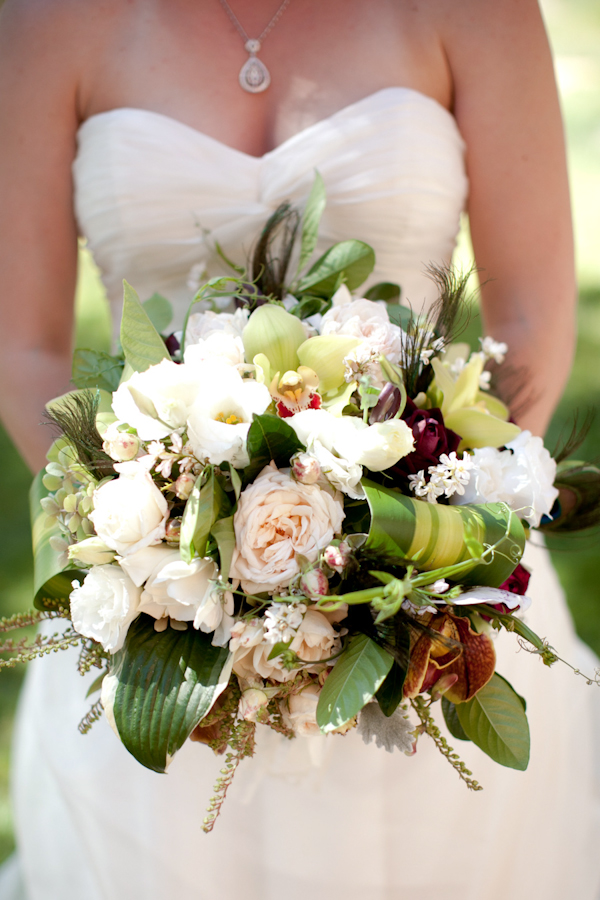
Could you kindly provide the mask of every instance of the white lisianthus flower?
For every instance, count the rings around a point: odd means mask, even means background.
[[[109,565],[94,566],[87,575],[83,583],[73,582],[74,588],[70,596],[71,615],[75,630],[86,637],[99,641],[107,652],[114,653],[122,647],[129,627],[139,613],[140,590],[118,565]]]
[[[100,538],[93,536],[71,545],[70,545],[67,552],[69,560],[80,564],[96,566],[111,563],[114,559],[115,555],[115,551],[107,546]]]
[[[515,440],[506,445],[507,449],[483,448],[474,450],[471,458],[473,464],[470,480],[463,495],[453,495],[450,502],[458,505],[491,502],[504,502],[532,526],[538,526],[544,514],[549,514],[558,495],[554,482],[556,474],[556,462],[544,446],[541,438],[532,436],[529,431],[522,431]]]
[[[293,731],[296,736],[303,737],[315,736],[320,734],[320,730],[316,720],[316,712],[321,688],[315,684],[311,684],[297,693],[291,694],[288,699],[280,701],[280,707],[284,723]]]
[[[213,331],[207,337],[187,346],[184,352],[184,362],[187,366],[194,367],[205,360],[217,357],[232,365],[239,365],[245,362],[243,341],[241,337],[230,334],[224,331]]]
[[[248,309],[238,309],[233,313],[217,313],[213,311],[208,311],[192,314],[189,318],[186,336],[186,347],[207,339],[215,333],[222,333],[234,337],[241,337],[244,328],[248,322],[249,314]]]
[[[191,563],[186,563],[181,557],[178,549],[171,549],[164,545],[156,547],[147,547],[123,559],[119,562],[137,586],[144,586],[140,600],[139,611],[147,613],[156,619],[168,617],[178,621],[195,621],[199,609],[206,601],[213,589],[213,581],[217,573],[217,567],[213,560],[206,558],[194,558]]]
[[[267,387],[253,380],[243,379],[238,371],[225,363],[213,359],[198,366],[194,371],[198,373],[201,386],[188,418],[188,437],[196,458],[217,465],[226,461],[241,469],[250,463],[246,447],[246,439],[254,413],[263,413],[271,403],[271,396]]]
[[[323,476],[333,488],[342,492],[353,499],[364,499],[364,491],[360,483],[363,473],[362,466],[337,456],[325,447],[319,440],[315,439],[308,448],[306,455],[313,457],[320,469]]]
[[[193,624],[195,628],[207,633],[213,633],[212,646],[227,646],[231,638],[234,621],[233,615],[234,611],[234,604],[233,593],[213,583],[212,589],[206,593],[196,612]]]
[[[388,313],[385,303],[361,299],[352,300],[348,302],[336,303],[336,293],[332,308],[324,315],[321,324],[321,335],[342,334],[357,337],[365,341],[369,348],[379,355],[383,355],[393,363],[398,363],[401,357],[403,342],[402,337],[403,333],[400,327],[390,322]],[[343,297],[350,296],[346,288]]]
[[[152,366],[143,372],[135,372],[128,381],[121,384],[113,395],[112,406],[116,416],[137,430],[138,436],[143,440],[159,440],[178,428],[185,426],[188,413],[195,399],[199,386],[196,369],[164,359],[158,365]]]
[[[273,463],[265,467],[256,480],[242,492],[234,518],[236,542],[230,572],[231,578],[239,578],[245,591],[252,593],[275,590],[288,585],[300,572],[296,555],[300,555],[312,562],[316,561],[320,551],[329,544],[335,534],[340,531],[344,515],[343,506],[339,495],[333,497],[316,485],[304,485],[292,479],[287,471],[281,471]]]
[[[136,467],[131,475],[123,475],[102,485],[93,494],[94,509],[89,515],[98,536],[108,547],[125,557],[153,544],[159,543],[165,537],[165,527],[169,512],[166,498],[155,485],[148,472],[141,467]]]

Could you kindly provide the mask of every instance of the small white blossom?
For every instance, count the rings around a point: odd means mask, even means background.
[[[409,487],[414,492],[417,497],[425,498],[429,502],[436,503],[438,497],[444,494],[444,487],[440,480],[434,478],[427,482],[425,478],[425,474],[424,470],[420,470],[417,474],[409,475]]]
[[[272,603],[265,612],[265,640],[269,643],[287,642],[293,640],[307,610],[306,605],[301,603]]]
[[[465,358],[461,357],[457,357],[454,361],[449,367],[450,372],[456,379],[466,366],[466,362]]]
[[[486,359],[493,359],[498,364],[502,363],[508,350],[507,344],[503,342],[497,342],[491,336],[487,336],[478,340],[480,340],[482,352]]]
[[[445,496],[450,497],[456,494],[464,494],[466,486],[469,482],[473,465],[469,455],[464,455],[460,460],[454,450],[449,454],[441,454],[439,465],[430,467],[428,471],[432,481],[442,488]]]
[[[439,579],[432,584],[433,585],[428,586],[428,590],[433,593],[441,594],[448,590],[449,586],[448,582],[443,579]]]
[[[486,391],[490,389],[491,377],[491,372],[487,371],[483,371],[479,377],[479,390]]]

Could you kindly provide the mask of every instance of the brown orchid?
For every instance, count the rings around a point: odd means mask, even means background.
[[[426,615],[420,620],[430,628],[429,633],[416,632],[411,642],[410,662],[404,688],[404,696],[410,699],[431,688],[436,689],[454,703],[460,703],[470,699],[491,679],[495,669],[495,652],[493,644],[488,635],[474,632],[468,617],[453,615],[447,608],[439,613]],[[436,632],[439,636],[432,635],[431,631]]]

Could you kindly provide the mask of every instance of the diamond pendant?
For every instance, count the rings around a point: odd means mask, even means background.
[[[270,74],[267,68],[262,61],[257,58],[256,54],[260,49],[260,42],[257,40],[248,40],[245,45],[246,51],[250,54],[249,58],[242,67],[239,74],[239,82],[241,87],[245,90],[252,93],[258,93],[264,91],[269,87],[271,80]]]

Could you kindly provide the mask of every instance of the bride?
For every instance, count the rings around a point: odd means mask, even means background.
[[[116,323],[123,276],[145,297],[158,290],[173,302],[180,324],[189,298],[188,272],[200,263],[209,277],[221,271],[214,245],[241,262],[265,220],[283,199],[302,205],[317,168],[325,180],[328,202],[321,229],[323,244],[350,237],[365,239],[377,250],[375,279],[401,282],[405,298],[418,308],[432,290],[421,274],[426,263],[450,258],[462,208],[468,208],[476,260],[488,278],[481,296],[486,332],[509,345],[512,365],[528,369],[522,393],[533,399],[518,421],[542,434],[567,377],[573,349],[575,292],[570,217],[561,123],[544,27],[535,0],[461,0],[327,0],[237,0],[232,9],[222,0],[6,0],[0,20],[0,194],[3,350],[0,365],[2,416],[32,469],[43,465],[49,437],[38,425],[45,400],[68,390],[78,230],[87,236],[104,276]],[[471,795],[424,737],[414,760],[365,747],[354,732],[344,739],[280,742],[267,735],[254,761],[242,764],[213,835],[200,833],[204,810],[221,763],[205,748],[188,742],[164,779],[136,764],[102,719],[84,739],[77,731],[86,689],[68,652],[31,666],[22,703],[15,752],[15,813],[19,852],[5,900],[187,900],[304,898],[435,900],[596,900],[600,884],[600,807],[592,754],[599,707],[594,691],[563,668],[546,669],[503,637],[497,667],[527,699],[534,748],[528,773],[499,768],[469,744],[459,751],[486,790]],[[531,626],[552,639],[564,657],[590,671],[595,662],[576,638],[544,549],[532,546],[528,562],[533,569]]]

